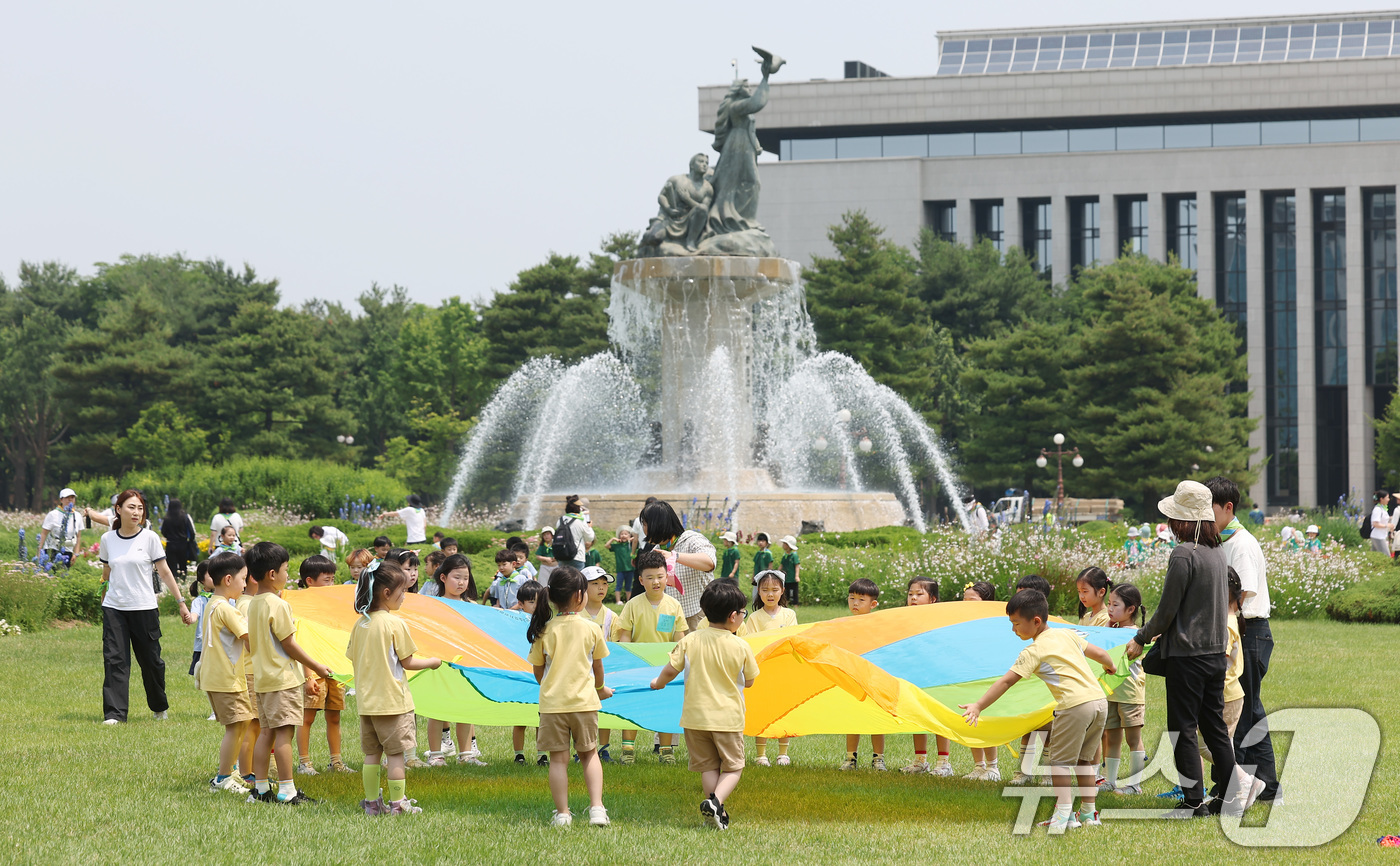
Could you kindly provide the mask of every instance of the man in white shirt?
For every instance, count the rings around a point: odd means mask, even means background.
[[[1386,508],[1390,497],[1388,491],[1380,490],[1375,493],[1375,504],[1370,516],[1371,529],[1370,534],[1370,542],[1373,550],[1390,555],[1389,534],[1394,527],[1394,521]]]
[[[1264,557],[1258,540],[1234,516],[1240,502],[1240,492],[1235,482],[1221,475],[1205,481],[1205,485],[1211,490],[1216,522],[1228,564],[1239,575],[1243,594],[1241,643],[1245,662],[1238,681],[1244,692],[1244,701],[1234,740],[1236,762],[1247,769],[1253,764],[1255,777],[1266,785],[1259,799],[1274,800],[1281,798],[1281,790],[1277,779],[1275,757],[1260,691],[1263,679],[1267,673],[1273,645],[1269,619],[1271,609]],[[1262,734],[1256,743],[1251,736],[1251,732]]]
[[[965,503],[968,512],[971,534],[976,538],[981,538],[987,535],[990,527],[985,508],[973,497],[969,497]]]
[[[62,551],[73,551],[79,548],[81,518],[74,508],[76,493],[70,487],[60,490],[58,507],[50,511],[43,520],[39,542],[40,549],[50,552],[51,556]]]

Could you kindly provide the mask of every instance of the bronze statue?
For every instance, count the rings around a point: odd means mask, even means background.
[[[715,190],[709,179],[709,157],[701,152],[691,158],[688,175],[676,175],[668,179],[658,197],[659,211],[642,238],[643,255],[660,256],[674,256],[693,255],[707,226]]]

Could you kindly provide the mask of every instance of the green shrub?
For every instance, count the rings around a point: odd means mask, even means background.
[[[1348,548],[1359,548],[1364,545],[1369,547],[1369,542],[1362,539],[1358,527],[1345,517],[1337,515],[1325,517],[1319,520],[1318,525],[1320,530],[1319,537],[1325,541],[1330,538],[1335,539]]]
[[[19,625],[27,632],[47,627],[54,617],[56,602],[55,585],[60,578],[14,563],[0,564],[0,618],[13,625]]]
[[[912,527],[894,526],[886,526],[872,529],[846,532],[828,532],[808,534],[801,537],[802,542],[810,544],[820,544],[834,548],[846,548],[896,545],[916,542],[922,538],[922,534]],[[780,550],[778,540],[775,536],[771,539],[774,549]],[[781,555],[775,554],[775,559]]]
[[[1347,622],[1400,623],[1400,575],[1384,574],[1354,585],[1331,596],[1326,603],[1326,613],[1332,619]]]
[[[75,574],[58,579],[55,589],[55,603],[54,618],[62,620],[77,620],[96,623],[101,621],[101,611],[103,587],[101,580],[95,576]]]

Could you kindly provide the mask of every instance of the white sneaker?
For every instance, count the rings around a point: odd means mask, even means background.
[[[1039,822],[1038,826],[1046,827],[1049,834],[1054,835],[1062,834],[1069,829],[1079,829],[1081,825],[1075,813],[1076,812],[1070,811],[1067,816],[1054,815],[1048,820]]]
[[[955,775],[950,763],[945,760],[935,763],[929,771],[931,775],[942,777],[950,777]]]
[[[920,761],[916,760],[909,765],[901,768],[901,772],[907,774],[926,774],[930,773],[930,767],[926,761]]]
[[[114,726],[120,724],[119,720],[110,718],[102,720],[102,724],[108,726]]]
[[[561,813],[555,810],[551,822],[551,826],[556,827],[568,827],[572,825],[572,815],[568,812]]]
[[[470,741],[470,746],[466,753],[469,757],[476,758],[481,758],[481,753],[477,745],[477,740],[474,736]]]
[[[227,791],[239,795],[245,795],[249,793],[249,788],[235,775],[230,775],[221,782],[217,782],[215,778],[210,780],[209,788],[210,792]]]
[[[983,781],[997,782],[1001,782],[1001,774],[998,766],[988,766],[982,778]]]
[[[207,717],[206,721],[217,721],[216,714],[212,713]]]
[[[1098,791],[1106,792],[1116,791],[1118,787],[1116,781],[1105,778],[1100,778],[1096,785]]]
[[[1138,795],[1142,794],[1142,789],[1140,785],[1123,785],[1114,789],[1114,793],[1125,796],[1132,795]]]
[[[765,756],[760,756],[755,759],[755,765],[766,767],[770,767],[771,763],[769,759]]]
[[[1009,785],[1018,786],[1028,785],[1034,781],[1033,777],[1018,770],[1008,782]]]
[[[982,766],[977,766],[969,773],[963,776],[964,779],[980,781],[985,779],[987,770]]]
[[[160,721],[168,720],[168,711],[153,712],[153,720]]]
[[[606,808],[601,806],[596,807],[589,807],[589,822],[590,826],[609,826],[610,822]]]
[[[776,760],[776,766],[787,766],[791,765],[791,761],[790,756],[781,753]]]
[[[478,757],[469,753],[459,753],[457,756],[457,763],[460,765],[466,764],[467,765],[482,767],[487,766],[487,763],[483,761]]]
[[[1080,826],[1101,826],[1102,822],[1099,817],[1099,813],[1096,808],[1090,815],[1086,817],[1081,814],[1077,816],[1077,820]]]
[[[444,734],[441,743],[441,747],[440,751],[444,754],[452,754],[456,749],[455,744],[450,734]]]
[[[346,694],[348,696],[352,696],[352,697],[356,695],[356,691],[354,687],[347,689]]]

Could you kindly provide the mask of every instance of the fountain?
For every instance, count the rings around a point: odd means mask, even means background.
[[[715,147],[722,154],[712,176],[703,153],[691,158],[689,174],[670,177],[658,198],[660,211],[642,237],[642,258],[617,263],[608,309],[611,349],[568,367],[548,358],[528,361],[495,394],[465,446],[444,507],[450,514],[489,465],[512,464],[514,512],[529,531],[562,512],[564,493],[587,493],[594,524],[607,529],[632,521],[649,494],[670,500],[678,511],[720,512],[729,525],[776,534],[796,534],[804,521],[839,531],[906,523],[926,528],[913,467],[918,459],[932,467],[948,498],[960,501],[960,489],[934,433],[896,393],[877,383],[848,356],[819,352],[806,310],[798,263],[774,256],[772,241],[755,218],[759,190],[753,117],[767,102],[769,75],[783,65],[782,59],[755,48],[763,62],[763,82],[751,91],[738,79],[720,106]],[[893,492],[869,490],[862,464],[880,468]]]

